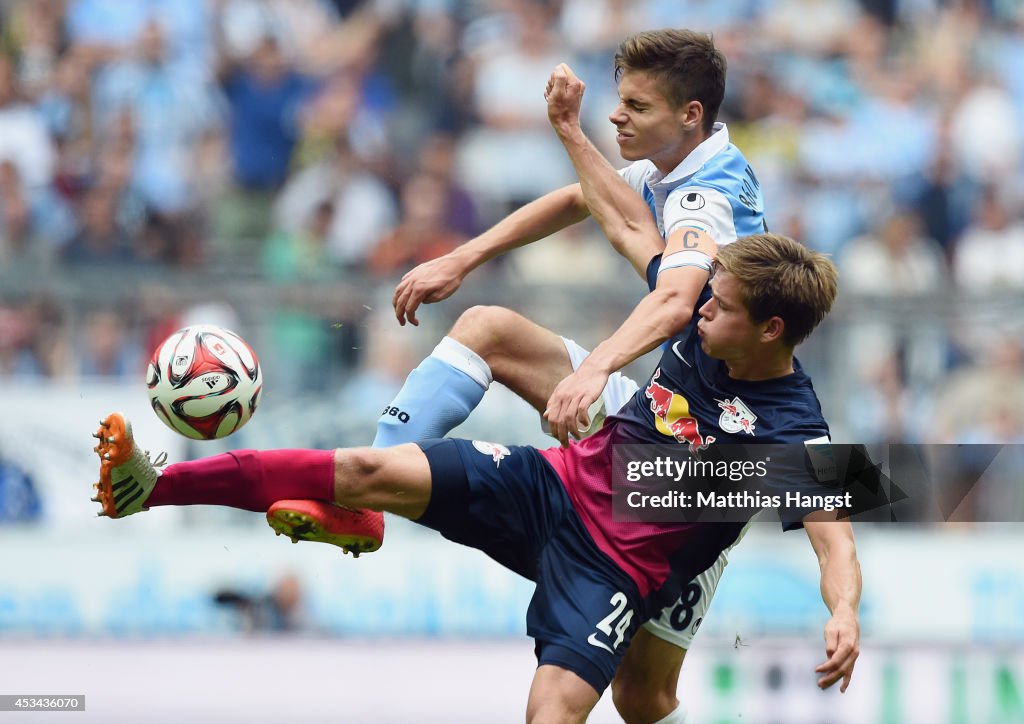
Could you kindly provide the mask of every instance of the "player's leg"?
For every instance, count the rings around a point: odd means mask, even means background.
[[[542,665],[537,668],[531,685],[528,702],[526,720],[528,724],[554,722],[572,724],[584,722],[598,701],[599,695],[593,687],[572,671],[553,665]]]
[[[496,381],[506,386],[538,410],[543,410],[558,383],[573,371],[568,353],[561,337],[544,327],[511,310],[495,306],[477,306],[466,311],[453,326],[450,336],[474,350],[486,360]]]
[[[492,381],[497,381],[507,386],[535,407],[542,409],[557,383],[572,371],[567,352],[559,336],[510,310],[493,306],[476,306],[461,315],[449,333],[409,376],[402,388],[378,421],[374,447],[387,447],[395,444],[442,437],[464,421],[478,404]]]
[[[563,338],[511,310],[492,306],[478,306],[467,310],[457,321],[449,334],[410,375],[396,397],[386,408],[378,423],[373,447],[384,447],[443,436],[467,418],[482,398],[491,381],[495,380],[509,387],[539,411],[543,410],[556,385],[578,367],[588,352],[574,342]],[[281,499],[268,510],[268,523],[279,533],[296,539],[335,544],[349,535],[352,516],[360,511],[343,511],[321,501]],[[637,389],[636,383],[617,372],[610,377],[602,398],[592,407],[590,432],[599,428],[602,418],[600,407],[616,412]]]
[[[655,636],[646,629],[641,629],[634,637],[612,682],[612,696],[616,709],[627,724],[681,724],[686,721],[686,714],[677,697],[678,681],[686,650]]]
[[[479,403],[492,379],[505,384],[541,411],[558,382],[573,371],[562,338],[506,308],[481,306],[467,310],[456,322],[451,331],[409,376],[398,394],[379,419],[373,447],[378,448],[442,437],[467,418]],[[285,498],[276,502],[268,511],[268,522],[275,531],[292,539],[337,544],[351,537],[354,516],[374,516],[372,512],[343,510],[322,501]]]
[[[408,517],[419,517],[430,497],[430,475],[425,456],[417,446],[402,446],[388,452],[366,448],[345,450],[241,450],[169,466],[160,472],[136,443],[130,425],[120,412],[106,417],[96,435],[99,440],[96,450],[102,461],[95,500],[103,505],[102,515],[120,518],[155,506],[205,504],[226,506],[264,512],[282,498],[316,500],[362,509],[387,510]],[[376,518],[370,517],[360,523],[365,512],[339,509],[339,513],[349,517],[348,547],[358,552],[379,545],[382,532]]]
[[[627,724],[683,724],[687,721],[686,708],[677,698],[678,680],[685,656],[706,615],[728,561],[728,555],[745,533],[745,528],[733,543],[723,551],[711,566],[683,588],[678,600],[645,624],[633,639],[611,683],[614,706]]]
[[[475,306],[461,314],[448,335],[408,378],[404,386],[379,420],[374,448],[443,436],[466,419],[482,398],[491,381],[502,383],[539,411],[543,411],[557,384],[574,371],[590,352],[510,309],[494,306]],[[618,410],[637,389],[636,383],[617,372],[611,375],[600,404],[610,413]]]
[[[528,705],[528,721],[583,721],[615,674],[615,670],[639,624],[643,601],[634,581],[598,548],[575,508],[561,479],[543,454],[532,448],[450,439],[423,443],[434,483],[428,508],[417,522],[440,531],[446,538],[481,550],[495,560],[537,584],[527,614],[527,632],[536,642],[538,668]]]

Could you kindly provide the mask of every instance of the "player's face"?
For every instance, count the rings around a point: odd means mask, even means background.
[[[616,140],[623,158],[630,161],[649,159],[659,167],[673,168],[681,160],[680,151],[687,140],[681,120],[684,111],[674,107],[659,89],[657,79],[644,71],[624,71],[621,76],[618,87],[620,102],[608,118],[617,128]]]
[[[701,345],[704,352],[713,357],[729,361],[743,359],[756,350],[764,325],[755,324],[741,301],[739,282],[730,274],[723,270],[718,270],[711,281],[712,297],[699,310],[698,332],[701,338]]]

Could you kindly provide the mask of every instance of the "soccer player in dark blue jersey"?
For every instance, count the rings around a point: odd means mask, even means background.
[[[133,438],[129,424],[119,412],[107,416],[97,434],[101,468],[96,499],[109,517],[122,517],[160,505],[216,504],[264,512],[280,499],[310,499],[398,514],[440,531],[450,539],[476,548],[538,584],[527,615],[527,630],[536,642],[538,665],[527,703],[528,722],[583,722],[610,681],[631,640],[663,590],[696,574],[737,539],[742,523],[628,523],[612,519],[612,445],[624,442],[682,442],[689,448],[712,445],[717,434],[762,435],[769,441],[816,432],[825,425],[815,405],[798,414],[796,405],[814,400],[810,384],[793,359],[793,350],[828,313],[836,293],[835,267],[823,256],[779,235],[762,234],[741,239],[719,251],[710,296],[682,332],[671,336],[650,329],[647,333],[656,343],[668,340],[657,369],[619,415],[611,416],[601,430],[578,443],[546,450],[450,439],[378,449],[239,451],[155,469]],[[820,686],[848,686],[859,651],[858,607],[861,582],[850,523],[813,502],[824,489],[812,474],[790,473],[774,485],[807,495],[808,506],[782,517],[787,528],[804,527],[821,566],[821,593],[832,614],[825,630],[827,660],[818,667]],[[585,416],[586,409],[578,406],[569,416]],[[651,276],[657,287],[666,278]]]

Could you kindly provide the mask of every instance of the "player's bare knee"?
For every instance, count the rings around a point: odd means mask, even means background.
[[[566,707],[560,703],[555,704],[542,704],[538,706],[528,708],[526,720],[528,724],[563,724],[579,722],[585,722],[589,712],[575,710]]]
[[[476,305],[463,312],[454,324],[449,336],[474,351],[490,364],[494,357],[502,354],[509,339],[508,332],[521,316],[503,307],[487,305]]]
[[[372,507],[382,484],[381,472],[385,464],[384,451],[371,448],[338,449],[335,454],[335,500],[350,507]]]
[[[623,720],[629,724],[636,721],[635,713],[638,701],[635,683],[630,675],[618,672],[610,684],[613,703]]]
[[[675,690],[668,690],[633,672],[620,669],[611,683],[613,705],[626,724],[646,724],[660,720],[678,706]]]

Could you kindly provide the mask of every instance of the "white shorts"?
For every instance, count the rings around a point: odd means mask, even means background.
[[[725,549],[711,566],[685,586],[681,595],[677,602],[662,609],[661,613],[645,623],[644,627],[651,633],[661,639],[685,649],[689,649],[706,613],[728,561],[728,554],[739,542],[748,529],[749,523],[729,548]]]
[[[607,414],[613,414],[623,407],[639,388],[637,383],[620,372],[615,372],[610,375],[602,396],[603,408],[601,419]],[[580,364],[591,353],[572,340],[562,337],[563,342],[569,355],[573,370],[577,370]],[[596,416],[591,414],[592,420]]]
[[[729,549],[724,550],[713,564],[685,587],[678,601],[664,608],[661,613],[644,624],[648,631],[659,638],[684,649],[688,649],[706,613],[728,560],[728,552],[741,540],[746,527]],[[614,414],[640,389],[637,383],[619,372],[613,372],[602,395],[603,409],[602,414],[595,414],[595,407],[591,408],[591,426],[586,435],[596,430],[606,414]],[[574,371],[590,353],[572,340],[562,337]]]

